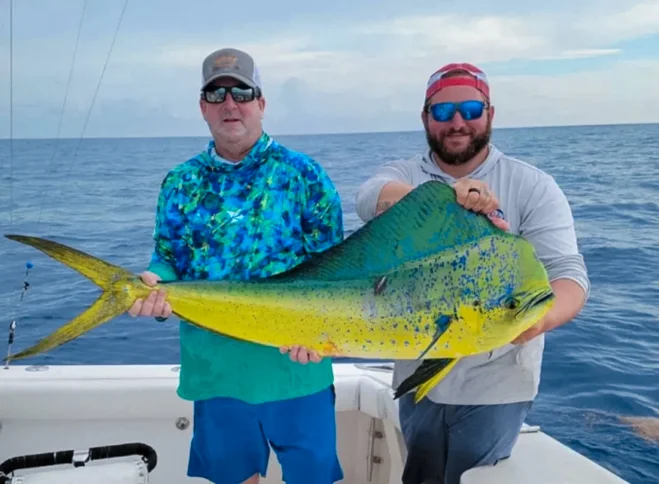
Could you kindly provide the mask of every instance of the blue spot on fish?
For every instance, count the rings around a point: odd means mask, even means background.
[[[446,315],[442,315],[438,318],[437,323],[437,331],[441,334],[443,334],[448,328],[451,322],[452,318]]]

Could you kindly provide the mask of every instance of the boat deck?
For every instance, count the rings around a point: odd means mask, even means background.
[[[192,403],[179,399],[175,392],[178,379],[177,366],[127,366],[62,366],[40,367],[13,366],[6,370],[0,367],[0,462],[20,455],[137,442],[152,446],[157,452],[157,464],[153,471],[134,480],[97,480],[98,484],[146,482],[161,484],[208,482],[202,479],[192,479],[185,476],[192,419]],[[405,455],[405,447],[400,433],[396,402],[392,398],[390,369],[386,366],[337,363],[335,367],[337,397],[338,447],[345,474],[344,484],[399,484]],[[536,484],[614,484],[626,482],[535,428],[525,425],[511,458],[493,467],[473,469],[463,475],[462,484],[511,484],[532,482]],[[267,484],[281,482],[281,470],[272,452],[268,474],[261,482]],[[133,465],[125,468],[114,467],[112,472],[141,474]],[[55,483],[52,473],[48,481],[24,481],[24,484]],[[123,458],[114,466],[126,465],[136,459]],[[100,473],[102,461],[91,462],[88,472],[96,465]],[[39,476],[32,471],[18,471],[17,475]],[[83,476],[82,469],[71,469],[73,475]],[[76,484],[68,475],[65,482]]]

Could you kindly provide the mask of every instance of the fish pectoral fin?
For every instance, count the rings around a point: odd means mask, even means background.
[[[420,385],[419,386],[415,395],[415,403],[417,403],[429,393],[451,370],[460,359],[452,359],[448,364],[440,369],[438,373]]]
[[[453,319],[453,317],[443,314],[436,319],[435,323],[436,329],[433,338],[429,344],[417,359],[417,361],[422,359],[428,352],[437,342],[442,335],[447,331]]]
[[[415,397],[415,403],[425,397],[432,388],[452,369],[459,359],[442,358],[440,359],[432,359],[426,360],[418,367],[414,373],[407,378],[399,385],[394,394],[394,399],[398,399],[403,395],[417,387],[418,387]]]

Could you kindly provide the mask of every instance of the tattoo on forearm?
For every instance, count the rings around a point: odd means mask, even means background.
[[[376,213],[378,213],[378,214],[383,212],[387,209],[393,205],[392,202],[386,201],[381,201],[383,202],[379,202],[376,207]]]

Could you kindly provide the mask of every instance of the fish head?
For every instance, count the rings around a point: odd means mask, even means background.
[[[472,320],[478,327],[473,329],[478,335],[478,346],[482,348],[494,349],[512,341],[522,333],[539,322],[554,304],[555,298],[545,267],[538,258],[532,245],[521,237],[511,236],[500,239],[493,246],[497,255],[481,261],[483,273],[478,279],[477,299],[471,298],[469,306],[467,300],[463,300],[462,314],[470,314]]]
[[[554,304],[555,296],[550,286],[544,287],[531,286],[524,288],[519,288],[515,291],[502,297],[498,302],[500,316],[496,322],[501,328],[507,342],[511,341],[524,332],[542,320],[542,319]]]

